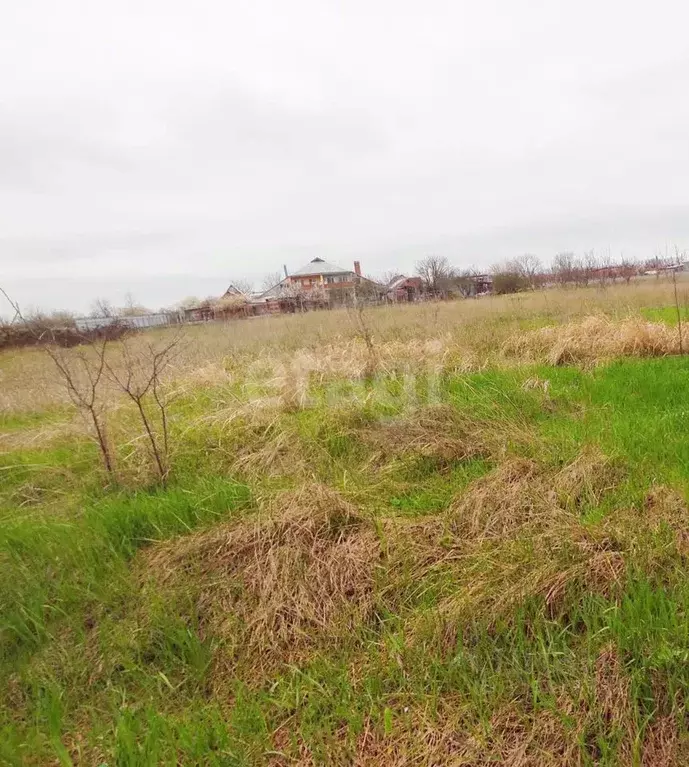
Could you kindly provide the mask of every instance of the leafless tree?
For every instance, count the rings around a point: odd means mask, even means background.
[[[196,296],[188,296],[178,302],[177,307],[179,309],[188,309],[193,308],[198,306],[202,303],[200,299]]]
[[[360,303],[364,302],[369,304],[374,303],[378,303],[385,296],[385,286],[368,276],[360,278],[354,287],[353,294],[356,302]]]
[[[660,273],[660,268],[662,264],[661,254],[656,252],[653,258],[649,259],[646,263],[646,269],[655,273],[656,279],[659,279]]]
[[[543,270],[542,264],[539,258],[532,254],[527,253],[512,259],[509,263],[510,271],[518,273],[531,288],[535,289],[537,286],[538,277]]]
[[[125,297],[125,304],[120,310],[115,313],[119,316],[138,316],[151,314],[151,311],[142,305],[136,302],[132,294],[128,292]]]
[[[325,305],[328,301],[328,296],[325,289],[322,285],[313,285],[312,287],[306,288],[296,281],[281,286],[279,292],[279,298],[293,299],[297,308],[301,311],[305,311],[311,307],[319,305]]]
[[[529,288],[530,284],[523,274],[519,271],[513,260],[500,264],[495,264],[491,269],[493,281],[493,291],[499,295],[520,292]]]
[[[44,330],[48,328],[54,329],[61,328],[75,328],[74,315],[66,311],[58,311],[46,312],[38,310],[34,310],[24,314],[26,320],[30,325],[35,327],[40,330]]]
[[[402,276],[399,271],[393,270],[387,270],[381,275],[378,281],[381,285],[387,286],[395,279]]]
[[[611,279],[614,283],[614,279],[612,265],[612,258],[609,250],[602,254],[598,261],[597,273],[599,285],[604,288],[607,280]]]
[[[232,285],[238,290],[245,295],[248,296],[252,293],[254,289],[253,284],[251,281],[244,279],[240,279],[232,282]]]
[[[475,295],[476,291],[476,281],[477,273],[476,269],[472,268],[470,269],[460,270],[456,271],[451,279],[452,284],[455,290],[464,298]]]
[[[50,357],[64,385],[69,398],[91,428],[90,432],[98,447],[106,474],[111,477],[114,473],[114,461],[107,435],[105,414],[106,403],[101,391],[105,382],[104,375],[107,364],[108,338],[105,334],[99,339],[85,339],[86,343],[75,350],[66,351],[54,343],[54,329],[49,326],[43,328],[28,321],[23,315],[18,304],[11,299],[4,289],[0,288],[0,292],[10,304],[18,318],[41,343],[41,348]]]
[[[105,416],[106,405],[105,398],[101,396],[103,378],[106,362],[108,339],[105,335],[102,339],[81,347],[70,353],[66,353],[57,346],[46,345],[44,349],[51,358],[62,378],[72,402],[91,424],[106,472],[111,476],[114,471],[114,463],[106,429]],[[83,374],[81,376],[77,367]]]
[[[116,311],[112,304],[106,299],[98,298],[93,302],[89,316],[96,318],[110,318],[116,316]]]
[[[573,268],[572,281],[579,286],[586,287],[595,277],[598,264],[594,249],[586,252],[580,257],[573,256]]]
[[[344,307],[352,305],[354,300],[354,294],[350,287],[343,287],[336,284],[329,289],[327,297],[330,308]]]
[[[617,271],[626,284],[629,284],[631,280],[638,272],[638,268],[634,261],[628,258],[622,257]]]
[[[561,285],[566,285],[575,281],[576,267],[576,259],[574,253],[570,252],[562,252],[554,256],[552,268],[553,275],[556,281]]]
[[[280,284],[283,281],[284,277],[282,273],[278,271],[267,274],[263,277],[261,284],[261,287],[264,292],[269,290]]]
[[[134,349],[126,338],[120,346],[119,360],[109,359],[105,363],[109,377],[134,404],[143,426],[158,476],[162,483],[166,482],[170,469],[170,443],[168,409],[168,401],[162,390],[162,376],[172,361],[181,339],[181,329],[170,340],[158,345],[151,344],[141,345]],[[153,415],[157,410],[157,418]]]
[[[444,293],[449,289],[451,281],[454,275],[454,270],[446,257],[433,255],[426,257],[417,263],[415,269],[416,273],[422,280],[427,290],[436,295],[440,295]]]

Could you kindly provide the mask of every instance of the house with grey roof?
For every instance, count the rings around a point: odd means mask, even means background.
[[[262,301],[297,295],[308,298],[309,293],[326,297],[336,290],[350,291],[358,285],[371,282],[361,275],[360,262],[354,261],[354,270],[348,270],[319,258],[315,258],[310,262],[287,276],[279,283],[260,295],[257,300]]]

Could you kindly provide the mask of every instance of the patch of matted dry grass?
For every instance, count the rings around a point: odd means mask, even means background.
[[[256,517],[164,543],[154,548],[147,556],[147,566],[160,586],[170,591],[192,589],[196,594],[196,606],[202,633],[224,641],[227,657],[248,656],[256,670],[273,667],[277,663],[294,661],[325,640],[330,647],[346,639],[371,617],[374,606],[374,584],[376,569],[382,557],[381,543],[373,524],[335,491],[314,483],[295,491],[278,494]]]
[[[543,765],[578,764],[579,745],[574,737],[569,739],[562,721],[553,713],[546,711],[531,717],[515,705],[496,714],[487,728],[480,726],[467,709],[465,700],[448,696],[435,703],[434,710],[426,710],[420,707],[396,711],[392,731],[386,734],[369,719],[353,745],[348,744],[349,733],[345,730],[339,733],[328,755],[329,764],[362,767],[403,767],[417,765],[437,767],[443,765],[485,767],[492,764],[503,764],[535,767]],[[313,767],[322,763],[303,742],[294,747],[285,736],[285,731],[281,729],[275,735],[275,754],[269,763],[273,767]]]
[[[431,534],[412,533],[415,540],[406,551],[415,552],[412,564],[403,555],[395,560],[400,579],[413,593],[437,592],[437,606],[417,617],[417,628],[425,630],[428,622],[452,643],[455,629],[464,620],[479,619],[493,621],[529,599],[541,598],[549,612],[558,613],[569,596],[577,600],[585,593],[595,593],[611,597],[620,594],[631,569],[659,579],[685,562],[689,513],[685,501],[669,490],[657,488],[649,496],[643,509],[623,508],[594,521],[587,521],[583,512],[596,507],[606,493],[613,489],[621,476],[621,468],[594,449],[585,451],[560,471],[525,459],[508,459],[487,476],[476,480],[452,503],[439,525],[437,519],[425,521]]]
[[[613,489],[620,474],[619,468],[597,449],[589,448],[559,471],[548,471],[534,460],[520,458],[509,459],[500,464],[492,473],[475,481],[467,492],[455,499],[449,511],[450,526],[455,536],[463,540],[480,541],[487,539],[503,539],[509,534],[526,527],[535,532],[558,523],[567,524],[575,519],[572,513],[585,504],[596,505],[607,491]]]
[[[468,620],[493,623],[530,599],[540,599],[550,614],[557,615],[590,592],[615,599],[622,593],[630,572],[641,572],[658,579],[684,565],[689,512],[682,498],[666,488],[655,488],[647,497],[644,508],[624,508],[588,522],[585,512],[595,508],[623,475],[622,468],[591,448],[560,469],[524,459],[507,459],[488,475],[473,482],[442,514],[415,520],[385,519],[376,523],[332,489],[318,484],[306,484],[296,491],[282,492],[265,503],[255,516],[158,545],[145,555],[147,571],[173,604],[177,595],[192,595],[202,635],[221,642],[220,662],[234,666],[241,661],[249,674],[265,675],[279,664],[304,661],[315,649],[354,641],[379,608],[399,612],[407,623],[410,642],[430,638],[453,647],[459,627]]]
[[[545,362],[552,365],[583,364],[593,364],[622,356],[653,357],[679,354],[679,330],[664,323],[647,321],[640,318],[617,320],[601,315],[595,315],[572,322],[514,334],[502,345],[503,356],[523,363],[534,362]]]
[[[512,421],[480,420],[450,405],[435,405],[416,409],[399,418],[380,421],[359,431],[359,438],[375,451],[371,460],[379,466],[393,461],[414,458],[430,459],[445,465],[453,462],[488,457],[499,459],[505,455],[508,445],[526,441],[528,436],[525,428]]]
[[[262,423],[258,418],[244,425],[238,448],[234,451],[233,470],[244,476],[263,476],[274,477],[307,472],[308,463],[299,435],[293,426],[274,417]]]

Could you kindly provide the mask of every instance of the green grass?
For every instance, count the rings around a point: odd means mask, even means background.
[[[55,406],[41,411],[13,413],[14,412],[0,412],[0,431],[4,432],[11,431],[16,431],[51,424],[60,423],[66,421],[73,413],[70,408],[61,406]]]
[[[661,307],[654,307],[642,308],[641,314],[645,319],[656,322],[664,322],[671,325],[678,325],[678,315],[676,306],[663,306]],[[689,307],[686,302],[686,298],[684,298],[682,303],[679,308],[679,321],[684,322],[689,321]]]
[[[445,733],[455,732],[457,748],[480,742],[495,759],[509,751],[505,712],[536,732],[547,721],[573,746],[583,764],[638,763],[647,732],[661,716],[675,717],[680,737],[685,737],[686,698],[689,693],[689,590],[684,556],[669,549],[662,528],[655,536],[672,565],[656,573],[631,572],[620,593],[570,592],[556,611],[547,609],[542,598],[530,597],[503,615],[478,610],[472,618],[452,621],[440,634],[431,619],[438,595],[453,584],[442,573],[433,588],[391,592],[392,575],[381,562],[374,616],[346,642],[323,647],[257,681],[232,668],[221,674],[215,662],[223,645],[205,623],[197,600],[174,599],[146,570],[141,551],[163,541],[253,515],[261,499],[313,479],[332,486],[377,522],[421,523],[437,517],[505,458],[496,454],[442,463],[424,457],[376,464],[373,448],[362,440],[361,431],[405,413],[404,395],[393,378],[380,385],[386,396],[333,409],[315,387],[312,408],[280,415],[260,429],[248,421],[205,423],[202,416],[223,407],[224,393],[212,390],[176,403],[175,437],[180,443],[170,484],[164,488],[131,489],[102,486],[96,451],[83,439],[35,450],[21,449],[2,455],[0,558],[0,762],[9,764],[86,763],[133,766],[167,764],[249,765],[266,763],[277,750],[293,756],[304,750],[319,764],[348,764],[364,752],[377,764],[404,747],[421,759]],[[601,498],[600,507],[581,510],[592,525],[632,505],[640,509],[651,485],[663,483],[689,495],[689,358],[678,358],[623,360],[591,370],[542,367],[446,376],[439,382],[418,381],[416,405],[427,406],[437,398],[487,423],[508,424],[531,435],[527,442],[506,440],[505,454],[525,456],[557,469],[587,446],[598,446],[623,467],[619,483]],[[247,445],[258,452],[282,434],[287,434],[288,460],[276,465],[234,467],[233,455]],[[613,714],[604,707],[600,684],[623,684],[626,710]],[[21,430],[45,423],[45,415],[4,418],[3,430]],[[612,650],[620,660],[619,678],[598,660]],[[549,382],[548,390],[523,388],[533,378]]]
[[[689,424],[689,406],[687,398],[689,375],[689,360],[685,356],[645,361],[621,361],[586,374],[574,370],[560,369],[540,372],[552,382],[551,396],[565,408],[578,406],[580,410],[564,417],[553,417],[543,426],[547,439],[565,446],[569,443],[580,444],[588,442],[600,445],[604,451],[620,456],[632,466],[640,480],[656,480],[681,485],[689,490],[689,445],[685,438]]]

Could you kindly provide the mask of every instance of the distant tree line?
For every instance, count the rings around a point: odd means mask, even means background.
[[[494,265],[487,272],[481,273],[475,269],[456,270],[445,256],[429,256],[416,263],[415,273],[422,281],[425,291],[429,294],[440,297],[473,295],[478,278],[483,274],[491,277],[493,293],[501,295],[555,286],[568,287],[584,287],[595,284],[601,286],[611,283],[621,282],[628,283],[635,277],[645,274],[658,276],[666,271],[670,272],[682,266],[686,260],[686,254],[675,249],[674,255],[658,255],[638,262],[622,255],[615,261],[609,253],[597,254],[592,250],[579,255],[567,251],[557,254],[548,268],[537,256],[527,253]]]
[[[666,272],[671,272],[686,263],[686,254],[675,248],[673,254],[657,254],[645,260],[636,261],[622,255],[615,260],[609,252],[597,253],[592,250],[579,255],[569,251],[558,252],[548,267],[535,255],[527,253],[493,265],[487,270],[454,267],[446,256],[430,255],[416,262],[414,273],[421,281],[423,292],[430,298],[468,297],[485,291],[489,284],[492,292],[499,295],[523,292],[554,286],[569,287],[603,286],[619,282],[628,283],[635,277],[643,274],[659,276]],[[83,342],[83,333],[77,333],[74,315],[67,312],[26,311],[22,324],[15,323],[12,318],[0,319],[0,348],[40,343],[40,332],[50,331],[55,342],[66,347]],[[280,297],[295,300],[298,306],[346,306],[356,302],[375,303],[384,300],[386,287],[399,275],[395,272],[389,272],[378,279],[367,277],[356,288],[353,295],[351,289],[333,288],[327,291],[319,286],[307,290],[297,285],[284,285]],[[158,310],[166,313],[182,311],[189,308],[206,309],[213,315],[230,316],[241,313],[241,306],[253,291],[253,283],[236,279],[232,284],[240,291],[240,295],[213,296],[202,299],[193,296],[185,298],[173,307]],[[96,318],[122,318],[152,314],[151,310],[135,301],[131,294],[126,294],[124,306],[117,307],[105,299],[97,299],[92,305],[88,316]],[[279,271],[266,275],[262,282],[262,290],[268,290],[282,282],[283,276]],[[120,333],[116,321],[107,329],[88,331],[97,335],[106,333],[113,339]]]

